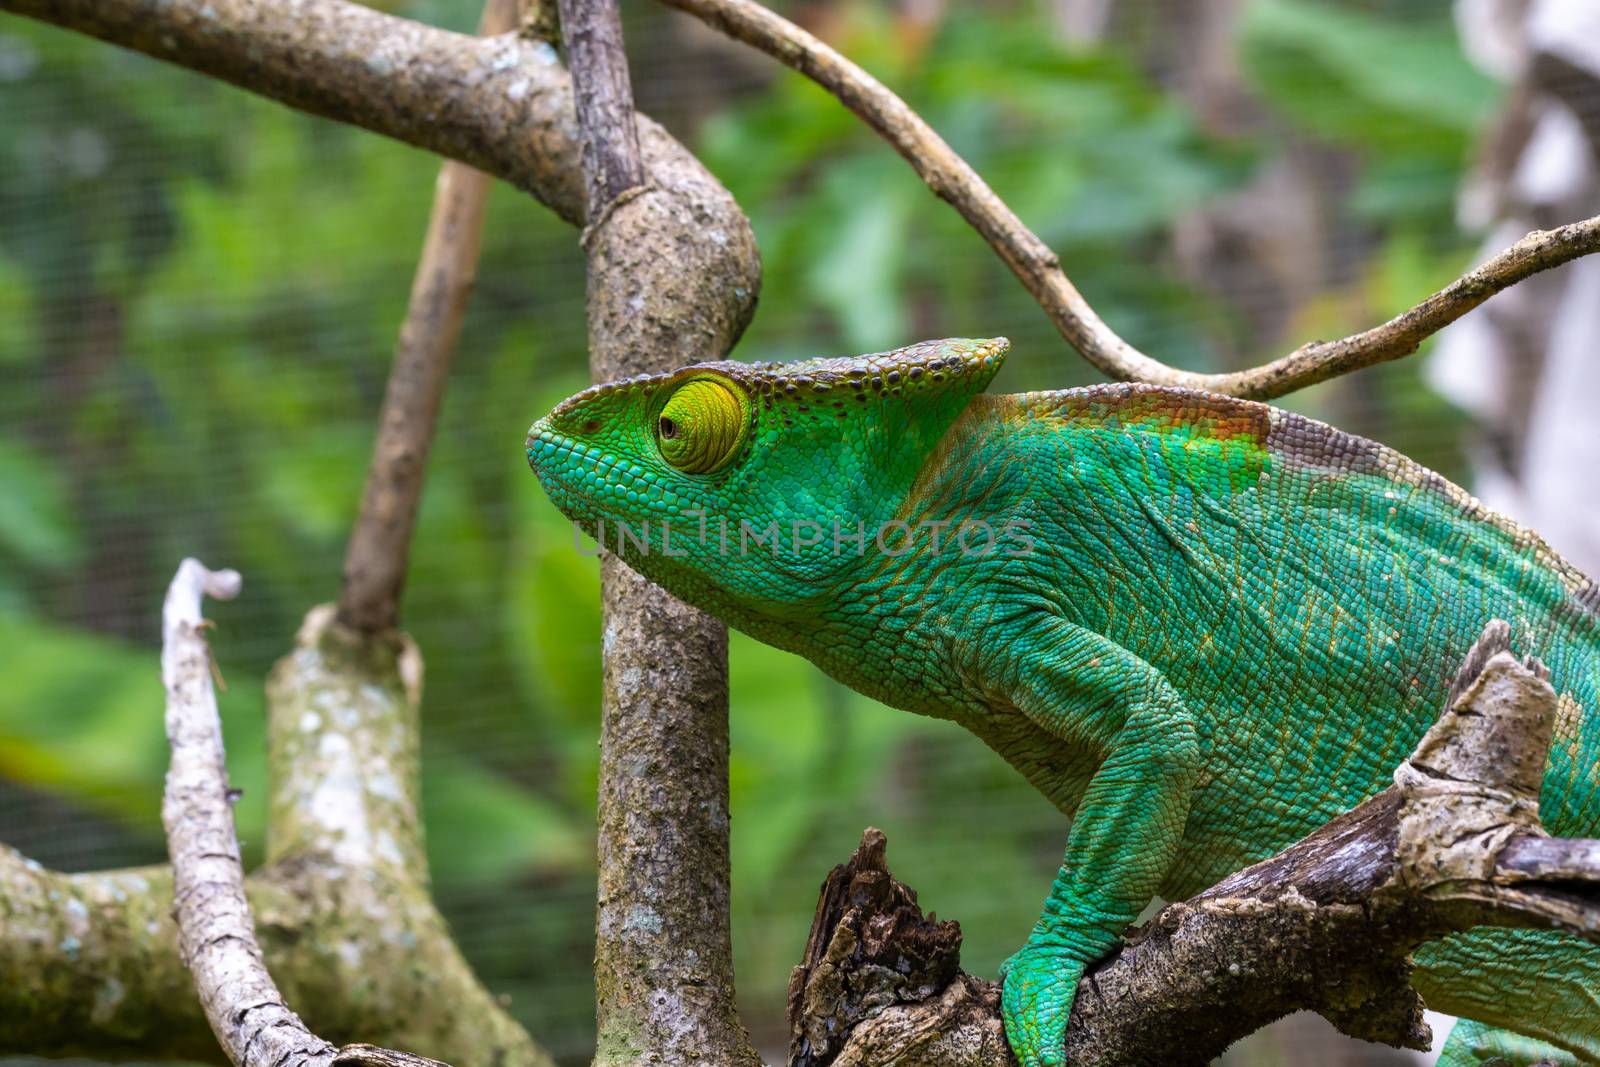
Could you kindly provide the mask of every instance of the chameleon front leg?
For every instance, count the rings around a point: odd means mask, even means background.
[[[1151,900],[1178,851],[1201,756],[1196,723],[1173,688],[1158,671],[1122,647],[1079,628],[1055,622],[1052,637],[1017,662],[1009,702],[1036,724],[1066,744],[1085,747],[1101,758],[1075,812],[1064,858],[1040,917],[1024,946],[1004,964],[1002,1006],[1008,1040],[1022,1067],[1051,1067],[1064,1063],[1064,1037],[1077,985],[1087,965],[1117,946],[1123,930]]]

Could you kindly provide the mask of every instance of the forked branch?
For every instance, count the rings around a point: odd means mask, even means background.
[[[1538,822],[1538,797],[1557,704],[1541,664],[1510,655],[1507,625],[1496,620],[1467,655],[1444,714],[1396,773],[1396,784],[1286,850],[1161,913],[1130,935],[1124,948],[1092,969],[1079,986],[1068,1034],[1070,1063],[1206,1063],[1236,1040],[1294,1009],[1314,1009],[1350,1035],[1416,1049],[1429,1047],[1419,996],[1410,988],[1407,954],[1425,941],[1477,925],[1554,927],[1600,941],[1600,841],[1546,837]],[[805,958],[790,983],[791,1065],[857,1067],[891,1062],[908,1067],[1001,1067],[1012,1063],[1001,1026],[998,985],[959,972],[960,928],[924,920],[913,892],[888,874],[882,833],[869,829],[856,855],[826,880]]]
[[[752,0],[662,0],[726,34],[769,55],[816,82],[870,126],[904,158],[937,196],[951,204],[995,251],[1045,311],[1065,339],[1099,370],[1115,379],[1186,387],[1256,399],[1269,399],[1374,364],[1397,359],[1416,351],[1421,342],[1498,292],[1537,273],[1600,250],[1600,217],[1529,235],[1415,307],[1381,325],[1339,340],[1311,342],[1276,360],[1245,371],[1204,375],[1171,367],[1134,348],[1101,319],[1069,279],[1056,255],[916,111],[870,74],[807,31]]]

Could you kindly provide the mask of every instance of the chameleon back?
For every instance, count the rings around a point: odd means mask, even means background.
[[[1167,676],[1209,729],[1210,751],[1190,819],[1202,829],[1175,873],[1174,892],[1192,893],[1240,864],[1271,852],[1380,789],[1434,719],[1462,656],[1491,617],[1511,621],[1514,647],[1544,659],[1561,700],[1544,801],[1551,832],[1589,836],[1600,833],[1600,799],[1592,772],[1600,753],[1600,589],[1537,538],[1432,472],[1383,446],[1267,405],[1184,390],[1120,385],[976,399],[923,483],[922,498],[943,500],[950,513],[1017,509],[1034,525],[1039,554],[1025,573],[1037,593],[1081,625],[1128,648]]]
[[[1030,472],[1014,505],[1032,511],[1043,559],[1025,573],[1034,595],[1141,656],[1165,675],[1199,717],[1207,747],[1178,854],[1161,891],[1180,899],[1279,849],[1380,789],[1437,716],[1455,669],[1486,621],[1499,616],[1513,624],[1513,647],[1545,661],[1558,696],[1558,715],[1541,800],[1543,824],[1555,835],[1600,836],[1600,589],[1529,531],[1488,510],[1464,491],[1389,449],[1278,409],[1204,394],[1139,386],[1112,386],[1064,392],[978,399],[928,478],[929,496],[995,508],[1018,470]],[[1600,948],[1548,931],[1482,929],[1426,945],[1416,953],[1415,983],[1431,1007],[1465,1017],[1439,1062],[1455,1067],[1491,1053],[1528,1052],[1503,1026],[1600,1060]],[[1082,787],[1069,782],[1044,791],[1071,800]],[[1084,777],[1091,769],[1062,759],[1063,773]]]

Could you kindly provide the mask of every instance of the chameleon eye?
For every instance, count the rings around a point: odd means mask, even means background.
[[[747,435],[749,427],[748,399],[737,386],[717,378],[701,377],[686,381],[671,395],[657,417],[655,431],[658,447],[664,459],[672,466],[687,473],[704,474],[716,471],[732,459]]]

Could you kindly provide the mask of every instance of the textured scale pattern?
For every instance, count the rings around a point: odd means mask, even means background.
[[[1516,646],[1548,663],[1561,707],[1542,798],[1544,823],[1556,834],[1600,837],[1600,590],[1531,534],[1391,449],[1263,404],[1138,384],[1008,396],[984,395],[1008,345],[1000,340],[938,340],[883,354],[791,364],[706,363],[679,372],[595,387],[566,401],[529,431],[528,460],[558,507],[647,576],[758,638],[808,657],[841,681],[897,707],[956,721],[980,737],[1073,819],[1062,867],[1031,935],[1004,968],[1007,1031],[1023,1067],[1058,1063],[1075,983],[1155,894],[1181,899],[1298,838],[1380,789],[1436,716],[1458,662],[1490,617],[1510,620]],[[1452,1040],[1451,1063],[1498,1046],[1491,1026],[1513,1029],[1587,1060],[1600,1060],[1600,951],[1545,931],[1481,931],[1453,937],[1418,952],[1418,984],[1431,1006],[1479,1021]],[[710,399],[723,414],[672,425],[696,439],[662,441],[661,412]],[[671,453],[700,455],[699,470],[684,470]]]

